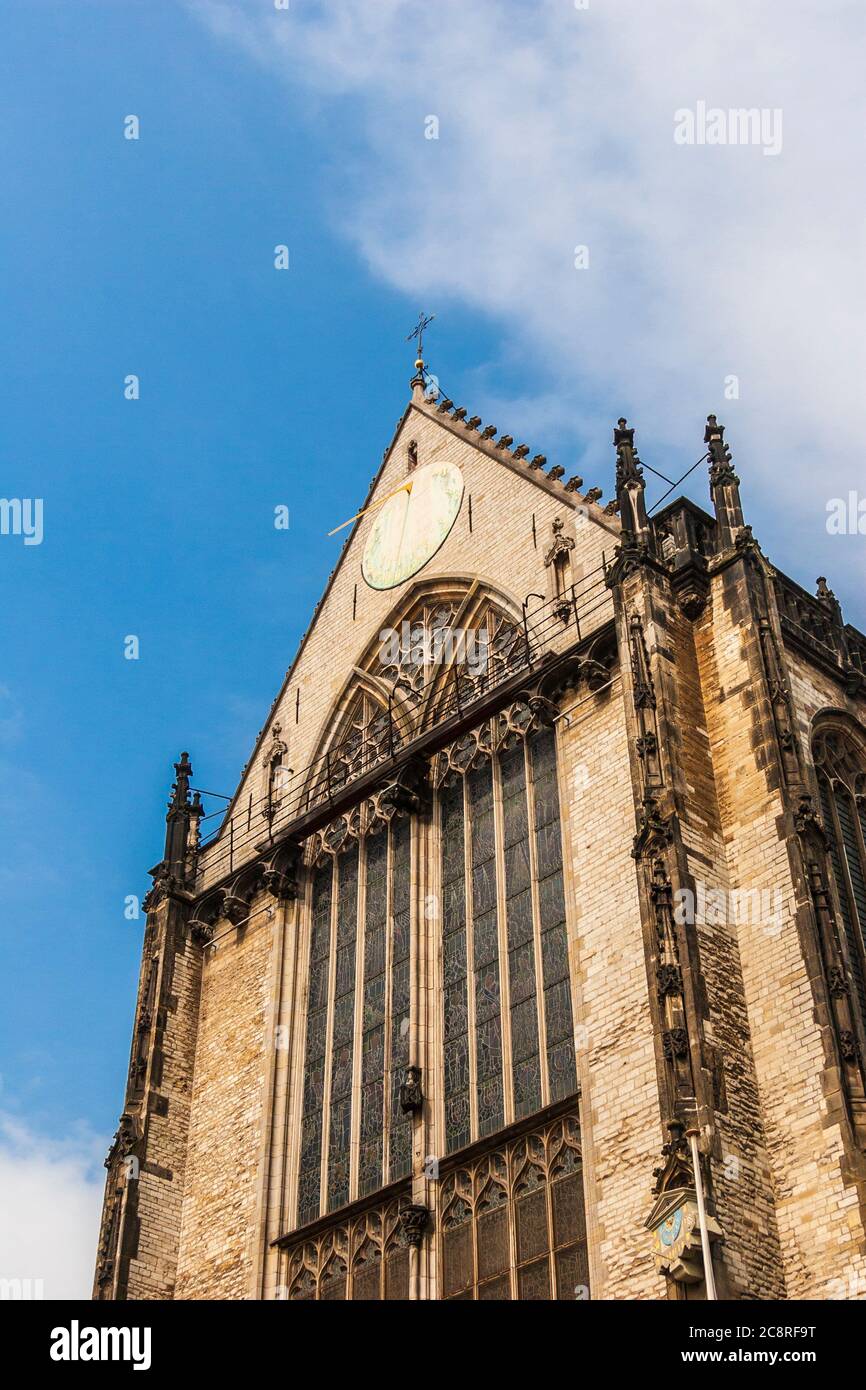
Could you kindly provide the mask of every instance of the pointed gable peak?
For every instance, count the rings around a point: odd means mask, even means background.
[[[534,453],[528,443],[514,443],[514,436],[506,432],[500,433],[496,424],[485,424],[479,414],[470,415],[466,407],[456,406],[453,399],[443,394],[437,378],[422,365],[411,382],[412,394],[408,409],[417,411],[459,437],[487,456],[508,467],[510,471],[526,478],[549,494],[576,507],[584,507],[592,518],[613,531],[618,531],[617,513],[620,505],[616,496],[602,505],[603,489],[595,487],[583,491],[584,479],[576,474],[566,478],[566,470],[560,464],[547,469],[547,456],[539,452]],[[386,458],[399,437],[404,421],[404,416],[386,453]]]

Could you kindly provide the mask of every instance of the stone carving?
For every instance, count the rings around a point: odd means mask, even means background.
[[[410,1248],[419,1248],[429,1220],[429,1211],[425,1206],[417,1204],[410,1204],[402,1209],[400,1213],[400,1223],[406,1243]]]
[[[422,1076],[422,1070],[419,1066],[409,1065],[406,1069],[399,1093],[401,1110],[405,1113],[416,1113],[420,1111],[423,1105]]]

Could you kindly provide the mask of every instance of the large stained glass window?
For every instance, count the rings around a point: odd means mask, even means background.
[[[546,728],[521,738],[518,731],[529,722],[529,710],[508,719],[502,718],[462,739],[438,759],[441,865],[445,1153],[450,1153],[577,1091],[554,732]]]
[[[589,1285],[579,1129],[575,1116],[565,1115],[444,1174],[441,1187],[439,1232],[441,1265],[441,1298],[448,1300],[583,1300],[589,1298]]]
[[[411,1116],[402,1112],[398,1097],[409,1058],[411,882],[411,822],[403,816],[331,856],[313,871],[297,1225],[304,1225],[411,1172]]]

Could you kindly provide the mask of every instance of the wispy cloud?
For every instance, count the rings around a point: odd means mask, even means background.
[[[761,536],[782,564],[797,554],[796,524],[804,525],[816,566],[862,573],[862,545],[826,536],[826,503],[860,480],[858,403],[866,366],[863,330],[864,215],[858,182],[864,114],[860,65],[866,13],[858,0],[834,0],[817,10],[812,0],[697,0],[591,0],[586,9],[558,0],[528,6],[503,0],[381,0],[369,5],[292,0],[288,12],[245,0],[188,0],[214,33],[314,96],[317,119],[328,119],[334,218],[373,271],[391,286],[441,302],[448,296],[494,319],[502,358],[522,357],[546,377],[549,393],[570,406],[576,447],[609,458],[608,423],[586,413],[585,400],[629,413],[656,466],[699,457],[703,415],[714,409],[728,426],[754,514],[765,522]],[[680,145],[674,141],[675,113],[699,105],[781,111],[782,151],[768,158],[759,145]],[[425,140],[425,117],[439,119],[438,140]],[[578,244],[589,247],[589,268],[573,266]],[[725,399],[725,382],[739,380],[739,399]]]
[[[47,1299],[89,1299],[97,1244],[99,1216],[105,1174],[100,1162],[106,1145],[85,1129],[62,1137],[42,1137],[16,1116],[0,1111],[0,1190],[2,1197],[0,1224],[0,1278],[27,1281]]]

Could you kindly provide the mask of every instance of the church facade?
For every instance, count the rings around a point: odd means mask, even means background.
[[[866,637],[847,624],[823,578],[813,595],[772,566],[746,522],[723,427],[710,415],[705,434],[710,510],[681,498],[648,516],[642,470],[626,420],[615,427],[617,494],[612,500],[426,389],[420,359],[410,401],[218,830],[206,836],[187,753],[177,761],[163,858],[152,872],[125,1105],[110,1153],[94,1290],[97,1299],[822,1299],[866,1296]]]

